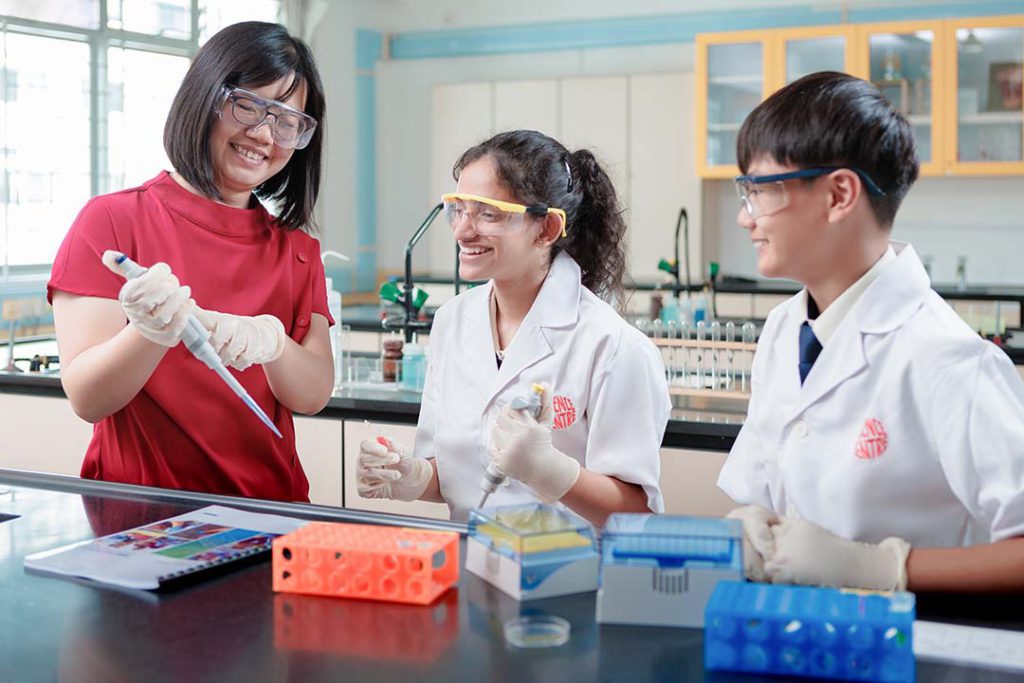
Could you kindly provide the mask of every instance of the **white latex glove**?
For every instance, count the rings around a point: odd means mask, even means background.
[[[774,556],[765,563],[765,571],[773,583],[780,583],[879,590],[906,590],[906,560],[911,548],[909,543],[900,538],[890,537],[876,545],[845,540],[814,524],[800,518],[786,518],[777,525],[771,527],[775,542]]]
[[[527,410],[518,410],[507,406],[499,415],[491,432],[488,453],[491,459],[506,475],[527,485],[545,502],[553,502],[559,500],[570,490],[577,480],[581,469],[578,461],[556,449],[552,443],[553,410],[550,386],[544,383],[541,412],[538,420]]]
[[[197,307],[195,313],[198,319],[211,333],[209,341],[223,362],[227,365],[238,370],[244,370],[253,365],[258,365],[270,362],[279,358],[283,352],[286,340],[284,327],[280,320],[272,315],[242,316],[205,310]]]
[[[383,498],[410,501],[418,500],[425,491],[433,476],[433,467],[428,460],[409,455],[402,444],[380,437],[373,439],[364,439],[360,445],[360,451],[357,458],[357,490],[360,496],[368,498]]]
[[[765,572],[765,562],[773,558],[775,551],[775,540],[770,526],[780,523],[780,519],[773,513],[759,506],[749,505],[734,509],[726,515],[726,519],[737,519],[741,521],[743,526],[743,552],[745,577],[750,581],[765,582],[768,578]]]
[[[161,346],[170,347],[177,345],[188,322],[188,316],[195,308],[195,302],[191,300],[191,287],[181,285],[166,263],[158,262],[147,269],[143,275],[127,281],[121,288],[118,298],[129,321],[146,339]],[[102,262],[117,275],[123,275],[112,259],[105,255]],[[106,252],[116,256],[117,252]]]

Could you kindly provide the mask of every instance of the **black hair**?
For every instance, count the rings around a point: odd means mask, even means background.
[[[306,148],[295,150],[285,167],[254,190],[258,197],[275,201],[280,209],[277,223],[288,229],[314,228],[315,224],[313,209],[318,196],[321,176],[321,154],[324,131],[325,100],[322,83],[309,47],[278,24],[251,21],[231,25],[218,32],[197,52],[170,108],[164,131],[164,147],[175,170],[195,189],[210,198],[220,199],[209,149],[209,136],[217,115],[216,109],[224,85],[259,87],[291,75],[295,77],[283,98],[289,97],[301,84],[306,83],[307,95],[304,112],[319,122]]]
[[[854,167],[866,173],[885,194],[880,196],[867,193],[871,208],[881,227],[890,229],[903,199],[918,176],[919,166],[911,126],[873,84],[847,74],[836,72],[818,72],[806,76],[780,89],[755,108],[743,123],[737,141],[737,158],[741,172],[745,174],[751,162],[766,154],[781,164],[800,167],[823,166],[843,166]]]
[[[626,259],[622,210],[612,182],[591,151],[582,149],[570,153],[561,143],[539,132],[530,130],[516,130],[498,134],[464,152],[453,167],[453,175],[457,181],[463,169],[478,159],[488,157],[493,161],[500,181],[520,202],[529,206],[542,205],[563,209],[567,216],[567,236],[559,238],[552,246],[552,258],[564,249],[581,267],[583,285],[606,300],[620,296]]]

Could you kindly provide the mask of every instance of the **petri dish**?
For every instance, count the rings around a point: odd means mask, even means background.
[[[561,617],[546,615],[522,616],[504,623],[504,632],[506,641],[513,646],[520,648],[541,648],[558,647],[568,642],[571,628],[570,623]]]

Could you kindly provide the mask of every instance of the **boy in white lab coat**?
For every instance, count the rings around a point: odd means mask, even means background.
[[[770,313],[757,347],[748,417],[720,475],[719,487],[744,506],[731,514],[744,520],[751,578],[783,583],[924,591],[1020,591],[1024,586],[1024,385],[1004,352],[974,333],[930,287],[927,274],[912,246],[889,241],[898,206],[919,173],[911,127],[872,84],[845,74],[822,71],[788,85],[759,105],[744,122],[738,139],[740,226],[750,232],[761,275],[796,279],[806,288]]]

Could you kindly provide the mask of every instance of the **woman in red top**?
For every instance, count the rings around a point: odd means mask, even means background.
[[[82,477],[154,486],[286,500],[308,500],[308,483],[296,456],[292,411],[315,414],[328,402],[333,378],[325,284],[317,240],[308,235],[320,182],[324,103],[322,85],[309,48],[276,24],[246,22],[225,28],[199,50],[174,99],[165,127],[164,146],[174,167],[141,186],[92,199],[75,220],[57,254],[48,286],[62,362],[62,383],[75,413],[96,425],[82,468]],[[283,435],[280,440],[256,418],[219,378],[178,343],[190,313],[212,331],[211,344]],[[128,282],[102,264],[106,250],[121,252],[150,270]],[[270,200],[279,210],[274,218],[258,200]]]

